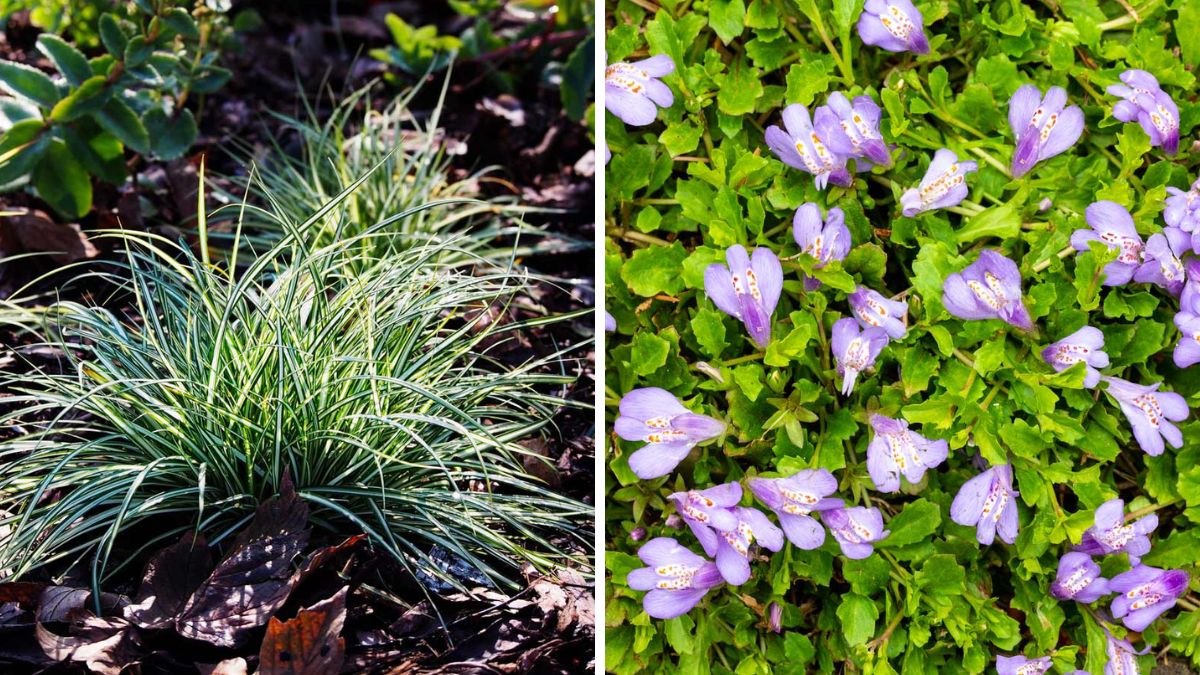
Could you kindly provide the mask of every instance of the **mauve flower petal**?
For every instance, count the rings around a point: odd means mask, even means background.
[[[731,585],[736,586],[743,584],[749,579],[751,572],[749,561],[735,550],[726,541],[721,540],[718,545],[715,558],[717,567],[725,581]]]
[[[781,527],[787,538],[792,544],[801,549],[806,550],[816,549],[823,545],[825,538],[825,529],[811,516],[802,516],[783,513],[778,515]]]
[[[692,444],[688,443],[670,443],[666,444],[654,444],[648,445],[632,453],[628,458],[628,464],[635,475],[644,480],[649,480],[665,476],[677,467],[690,452]]]
[[[671,591],[656,589],[648,592],[643,601],[643,609],[653,618],[666,620],[678,617],[690,611],[703,597],[707,593],[706,589],[690,589],[679,591]]]
[[[764,514],[756,509],[744,507],[740,507],[738,511],[740,518],[749,525],[756,541],[759,545],[769,550],[776,552],[782,549],[784,541],[784,534],[782,530],[774,525]]]
[[[1131,101],[1123,100],[1116,103],[1113,110],[1113,117],[1123,122],[1129,123],[1136,121],[1142,110]]]
[[[704,276],[705,294],[721,311],[735,318],[741,319],[741,309],[740,302],[733,286],[731,276],[727,267],[717,263],[707,265]]]
[[[719,436],[725,430],[726,426],[723,422],[707,416],[693,413],[686,413],[681,415],[672,422],[672,427],[677,430],[685,432],[693,443],[698,442]]]
[[[650,77],[657,78],[661,78],[674,72],[676,67],[669,55],[659,54],[639,61],[633,62],[631,65],[638,67],[647,73]]]
[[[681,545],[674,538],[666,537],[659,537],[648,542],[639,548],[637,555],[646,564],[654,567],[682,559],[686,562],[697,563],[704,560]]]
[[[767,315],[772,314],[776,307],[782,291],[783,281],[782,266],[776,254],[766,247],[759,247],[753,252],[751,265],[756,275],[762,297],[761,305]]]
[[[1010,657],[998,656],[996,665],[998,675],[1039,675],[1049,670],[1052,665],[1051,657],[1042,657],[1034,659],[1029,659],[1021,655]]]
[[[960,489],[952,502],[950,512],[951,518],[954,522],[964,526],[973,526],[978,523],[982,515],[983,506],[991,488],[994,478],[994,469],[989,469],[968,480]]]
[[[642,422],[661,416],[671,416],[690,412],[673,394],[661,388],[655,387],[646,387],[633,390],[626,394],[620,401],[619,410],[621,416],[628,417]]]
[[[625,123],[631,126],[645,126],[654,122],[657,116],[657,108],[653,102],[644,96],[638,95],[616,86],[606,85],[605,90],[605,107]]]
[[[874,46],[892,52],[902,52],[907,50],[908,44],[895,36],[885,28],[878,16],[865,11],[860,15],[857,25],[859,35],[864,44]]]
[[[658,574],[652,569],[647,567],[633,570],[629,573],[626,580],[627,584],[632,590],[647,591],[656,588],[660,578]]]
[[[813,114],[813,125],[816,132],[823,142],[834,152],[851,157],[856,153],[855,145],[841,125],[841,117],[832,109],[831,105],[818,107]],[[830,104],[832,104],[833,97],[841,93],[830,94]]]
[[[1081,109],[1076,106],[1071,106],[1062,111],[1054,128],[1050,132],[1039,153],[1039,161],[1046,160],[1064,152],[1075,144],[1081,136],[1085,126],[1085,120]]]
[[[793,235],[796,242],[802,251],[811,248],[814,244],[817,238],[823,235],[823,223],[819,206],[815,203],[807,202],[798,207],[793,218]]]
[[[793,142],[786,132],[777,126],[772,125],[765,130],[765,140],[770,150],[782,161],[789,166],[797,169],[806,171],[807,169]]]
[[[1025,84],[1018,88],[1009,100],[1008,119],[1010,128],[1015,138],[1021,135],[1029,124],[1034,113],[1041,102],[1041,92],[1037,87],[1031,84]]]
[[[1173,353],[1173,361],[1177,367],[1186,368],[1200,362],[1200,316],[1192,314],[1187,316],[1181,323],[1177,318],[1177,324],[1181,335]]]

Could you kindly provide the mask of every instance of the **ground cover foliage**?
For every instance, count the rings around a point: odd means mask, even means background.
[[[154,32],[156,11],[187,31],[176,4],[198,19],[220,13],[233,19],[219,51],[202,62],[231,75],[211,94],[187,87],[162,92],[163,104],[194,121],[193,134],[173,152],[115,148],[128,173],[110,181],[81,178],[94,198],[74,212],[60,209],[37,188],[0,195],[0,435],[1,453],[0,669],[6,672],[211,673],[439,672],[444,663],[469,672],[569,672],[587,667],[595,652],[590,570],[592,469],[590,356],[592,280],[575,259],[588,259],[591,158],[586,129],[591,55],[587,3],[499,3],[486,0],[437,5],[411,2],[307,4],[287,13],[253,3],[96,3]],[[0,56],[48,78],[72,59],[41,27],[103,62],[111,45],[88,39],[89,3],[71,2],[70,20],[48,26],[45,13],[4,4]],[[394,42],[392,14],[469,47],[431,76],[364,55]]]
[[[676,67],[663,81],[676,99],[650,126],[629,126],[607,115],[606,302],[616,327],[607,342],[606,402],[610,425],[622,398],[637,388],[661,386],[693,410],[728,425],[663,478],[639,480],[627,459],[644,444],[608,435],[606,667],[616,673],[984,672],[1002,656],[1053,657],[1053,672],[1107,672],[1107,630],[1151,651],[1136,658],[1144,673],[1155,663],[1200,664],[1200,606],[1195,589],[1200,548],[1200,428],[1193,414],[1180,424],[1184,443],[1157,456],[1144,454],[1112,394],[1085,387],[1083,365],[1057,373],[1041,358],[1042,348],[1088,324],[1101,330],[1111,362],[1101,373],[1175,392],[1196,406],[1200,377],[1172,362],[1179,302],[1165,289],[1146,284],[1102,285],[1113,254],[1100,245],[1076,252],[1069,243],[1092,203],[1107,199],[1128,208],[1142,238],[1161,231],[1167,186],[1187,190],[1200,168],[1190,150],[1199,116],[1193,70],[1200,60],[1196,2],[920,3],[930,54],[893,53],[863,44],[855,27],[864,4],[847,0],[708,0],[608,3],[608,63],[668,55]],[[786,476],[808,468],[830,470],[846,503],[880,509],[888,533],[865,559],[849,560],[831,536],[816,550],[756,550],[746,584],[716,586],[691,612],[669,620],[650,619],[627,579],[645,542],[665,536],[702,551],[667,495],[760,476]],[[1107,600],[1088,607],[1050,595],[1060,557],[1080,542],[1101,503],[1120,497],[1130,512],[1159,518],[1142,564],[1186,571],[1192,580],[1175,608],[1138,634],[1106,615]],[[881,130],[894,164],[855,174],[851,186],[817,189],[812,176],[778,161],[763,139],[787,104],[822,107],[834,91],[872,97],[882,110]],[[766,348],[755,345],[743,324],[719,310],[705,293],[705,270],[734,245],[770,248],[783,262],[783,288]],[[1078,143],[1013,180],[1009,99],[1024,84],[1063,87],[1086,121]],[[942,304],[945,280],[975,261],[986,247],[1015,260],[1034,330],[1024,332],[997,320],[962,321]],[[833,323],[852,314],[848,297],[860,284],[907,304],[907,335],[891,341],[845,397],[830,345]],[[873,413],[906,420],[923,436],[948,441],[949,458],[894,494],[877,492],[866,461]],[[978,544],[974,529],[953,522],[950,505],[962,486],[987,465],[1012,465],[1020,527],[1014,543]],[[1117,97],[1104,91],[1132,67],[1152,72],[1179,107],[1182,152],[1170,157],[1138,126],[1112,118]],[[958,206],[905,218],[900,195],[918,183],[940,147],[979,164],[966,178],[970,196]],[[843,260],[820,267],[792,239],[792,214],[805,202],[842,209],[853,246]],[[1106,578],[1130,569],[1125,555],[1097,558]],[[802,274],[823,282],[806,290]],[[757,505],[747,489],[741,505]]]

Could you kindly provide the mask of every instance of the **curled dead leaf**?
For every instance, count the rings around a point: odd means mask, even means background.
[[[193,591],[205,581],[213,567],[210,550],[204,538],[186,534],[180,541],[157,552],[148,563],[135,603],[124,608],[124,617],[144,629],[161,629],[172,625]]]
[[[81,230],[78,224],[61,224],[54,221],[45,212],[34,210],[23,214],[0,219],[0,228],[6,229],[7,233],[2,238],[7,242],[16,242],[23,252],[46,252],[56,262],[64,264],[92,258],[100,253]]]
[[[249,526],[234,541],[230,551],[188,599],[175,622],[176,630],[181,636],[223,647],[234,647],[245,641],[246,633],[267,623],[272,614],[284,604],[295,582],[291,570],[292,561],[305,547],[309,538],[307,523],[308,507],[296,492],[290,478],[285,477],[278,495],[261,504]]]
[[[345,640],[340,636],[346,617],[346,598],[349,587],[344,587],[331,597],[297,613],[296,617],[285,621],[271,618],[259,653],[260,663],[258,673],[262,675],[325,675],[339,672],[345,657]]]
[[[140,653],[140,642],[135,628],[120,617],[97,617],[84,609],[70,610],[66,618],[71,622],[71,636],[62,636],[52,632],[39,622],[36,626],[36,639],[48,658],[61,663],[70,661],[84,664],[92,671],[101,675],[119,675],[124,668],[137,660]]]

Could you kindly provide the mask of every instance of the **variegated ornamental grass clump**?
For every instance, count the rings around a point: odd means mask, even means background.
[[[906,0],[711,0],[705,2],[609,0],[609,80],[606,253],[608,449],[607,668],[616,673],[986,672],[1148,672],[1157,658],[1200,664],[1200,433],[1193,408],[1200,402],[1200,242],[1200,164],[1190,154],[1200,116],[1192,69],[1200,63],[1200,2],[993,4],[910,3]]]
[[[211,251],[202,240],[200,255],[153,235],[113,232],[128,248],[128,263],[114,271],[101,270],[137,315],[87,303],[57,302],[39,316],[0,308],[0,323],[42,334],[36,344],[66,353],[61,370],[0,375],[11,429],[0,442],[0,567],[15,579],[65,569],[90,571],[92,584],[104,585],[125,569],[142,565],[147,553],[190,531],[215,532],[218,545],[239,529],[258,505],[290,481],[313,510],[314,525],[334,537],[363,532],[380,559],[389,559],[421,580],[421,571],[461,588],[463,582],[437,567],[430,557],[434,545],[457,556],[497,584],[515,585],[523,564],[544,568],[585,561],[591,507],[561,494],[530,472],[541,459],[521,443],[554,437],[556,412],[581,405],[565,397],[576,348],[568,346],[528,358],[510,347],[532,328],[587,315],[583,312],[496,321],[512,307],[538,312],[529,299],[534,273],[479,256],[475,233],[462,233],[383,257],[364,259],[365,237],[438,204],[425,202],[400,211],[351,238],[312,248],[298,235],[287,236],[240,267],[237,253]],[[293,233],[309,232],[368,178],[362,175],[304,221],[279,226]],[[412,577],[390,573],[398,587],[413,586]]]

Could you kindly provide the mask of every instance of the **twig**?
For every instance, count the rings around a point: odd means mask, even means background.
[[[467,59],[466,62],[485,62],[502,60],[526,51],[534,51],[543,46],[551,46],[560,44],[580,41],[588,35],[588,31],[582,29],[548,34],[542,34],[519,40],[511,44],[496,50]]]
[[[866,647],[868,651],[874,651],[876,647],[886,644],[888,640],[896,629],[903,618],[904,614],[897,607],[897,614],[885,629],[885,631],[877,638],[867,643]]]

